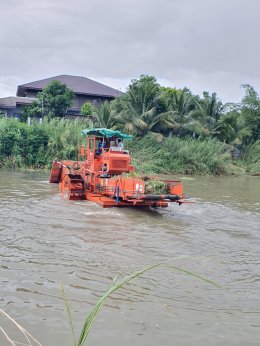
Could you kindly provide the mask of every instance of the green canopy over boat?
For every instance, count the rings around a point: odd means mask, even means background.
[[[81,134],[84,135],[91,135],[103,137],[110,138],[114,137],[123,139],[127,140],[132,139],[132,136],[130,135],[124,134],[119,131],[116,131],[104,128],[95,128],[91,129],[86,129],[82,130]]]

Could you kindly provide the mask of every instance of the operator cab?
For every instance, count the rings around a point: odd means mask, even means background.
[[[79,156],[83,157],[87,167],[96,172],[106,172],[106,174],[116,175],[118,174],[132,172],[134,168],[131,164],[130,156],[128,151],[124,149],[124,144],[123,140],[132,138],[130,136],[122,134],[118,131],[116,131],[105,129],[94,129],[92,130],[82,130],[83,133],[88,135],[87,144],[86,148],[82,149],[81,145],[79,152]]]

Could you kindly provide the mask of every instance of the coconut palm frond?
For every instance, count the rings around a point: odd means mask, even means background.
[[[95,115],[98,126],[103,127],[110,128],[114,125],[115,119],[115,113],[112,107],[112,104],[107,101],[105,101],[105,102],[101,104],[101,106],[95,108],[94,111],[94,115]]]
[[[139,130],[146,130],[148,126],[147,123],[140,118],[135,118],[133,121],[133,125]]]
[[[155,132],[151,131],[148,131],[147,134],[153,138],[159,143],[160,143],[164,140],[164,136],[160,133]]]

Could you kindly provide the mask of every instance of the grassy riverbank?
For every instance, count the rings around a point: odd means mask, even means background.
[[[176,137],[170,138],[165,138],[163,142],[158,143],[154,138],[147,136],[143,138],[132,142],[128,146],[133,156],[137,170],[144,172],[152,172],[160,174],[166,173],[175,173],[193,175],[197,174],[202,175],[204,174],[209,175],[260,175],[260,142],[257,142],[253,145],[248,147],[241,160],[233,161],[231,158],[231,146],[225,144],[217,140],[211,138],[202,140],[199,139],[195,140],[188,138],[184,140]]]
[[[181,139],[177,137],[165,138],[160,142],[148,135],[127,143],[129,149],[132,154],[137,170],[146,173],[165,173],[230,175],[231,174],[249,174],[256,175],[260,174],[260,142],[248,147],[244,155],[244,159],[235,162],[231,160],[230,147],[223,143],[214,139],[195,140],[191,138]],[[42,124],[36,123],[29,126],[14,119],[5,119],[0,119],[0,163],[1,167],[24,168],[50,168],[52,162],[54,158],[60,159],[69,159],[76,160],[77,156],[78,144],[84,140],[80,134],[82,129],[87,128],[89,124],[86,120],[71,121],[62,119],[53,119]]]
[[[0,162],[2,167],[35,168],[50,168],[54,158],[61,159],[77,159],[78,144],[82,139],[80,135],[82,129],[88,127],[88,122],[84,120],[78,121],[72,121],[61,119],[53,119],[49,121],[44,121],[42,125],[36,122],[29,126],[14,119],[4,119],[0,119]]]
[[[217,175],[224,174],[229,175],[234,171],[228,147],[222,143],[211,139],[199,141],[199,140],[174,138],[167,138],[162,142],[158,143],[154,138],[148,136],[129,144],[129,148],[133,154],[134,159],[137,169],[144,172],[148,171],[156,173],[171,173],[194,174],[213,174]]]

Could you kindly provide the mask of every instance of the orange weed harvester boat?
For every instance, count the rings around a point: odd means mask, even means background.
[[[79,146],[78,161],[54,161],[52,167],[50,179],[50,183],[59,183],[60,191],[68,191],[68,197],[72,200],[79,200],[84,199],[95,202],[105,207],[167,207],[169,202],[175,202],[182,205],[184,196],[182,183],[178,180],[159,180],[165,184],[166,194],[161,195],[153,194],[146,194],[144,179],[135,176],[134,171],[134,167],[131,163],[131,158],[128,151],[123,149],[123,141],[133,137],[120,132],[102,128],[88,130],[83,130],[82,134],[88,136],[86,146]]]

